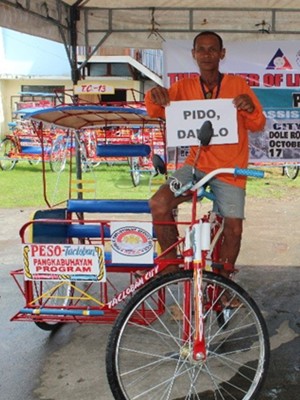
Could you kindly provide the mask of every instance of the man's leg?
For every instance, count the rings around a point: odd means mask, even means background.
[[[231,273],[229,269],[233,270],[240,250],[242,236],[245,202],[245,189],[231,185],[217,179],[214,179],[211,183],[212,190],[216,197],[215,204],[215,211],[224,217],[223,242],[220,251],[219,260],[214,260],[220,264],[220,273],[225,276],[229,277]],[[225,268],[222,269],[221,265],[225,265]]]
[[[181,196],[175,198],[174,193],[170,189],[168,184],[164,184],[153,196],[149,202],[155,231],[158,242],[161,248],[162,252],[166,250],[176,242],[178,238],[178,232],[177,227],[174,223],[175,221],[173,211],[181,203],[189,199],[191,197]],[[177,255],[176,248],[174,248],[163,257],[166,259],[174,259]],[[177,269],[173,266],[167,267],[165,272],[170,272]],[[170,224],[166,224],[166,222],[171,222]]]
[[[243,219],[235,218],[224,218],[223,242],[220,251],[220,257],[219,262],[222,267],[219,271],[221,275],[227,278],[230,278],[234,270],[235,263],[239,253],[240,249],[242,235]],[[241,306],[240,300],[236,298],[232,298],[232,295],[226,291],[221,297],[222,304],[227,307],[237,308]]]
[[[223,242],[220,251],[220,257],[219,261],[222,265],[222,263],[229,263],[234,267],[237,258],[240,250],[242,236],[243,224],[243,219],[237,218],[228,218],[224,218]],[[227,276],[231,275],[229,271],[223,270],[222,273],[223,275]]]

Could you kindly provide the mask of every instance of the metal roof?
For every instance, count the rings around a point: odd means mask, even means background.
[[[25,109],[19,112],[22,116],[22,118],[54,125],[59,127],[79,130],[80,129],[92,127],[115,126],[127,126],[131,125],[138,126],[158,126],[163,122],[156,118],[149,117],[145,109],[132,105],[131,107],[128,103],[124,106],[111,106],[89,105],[65,105],[51,108]]]
[[[265,40],[294,40],[299,38],[300,32],[300,0],[251,0],[240,0],[237,4],[236,0],[212,0],[208,2],[204,0],[157,0],[153,1],[127,0],[48,0],[44,1],[34,0],[0,0],[0,26],[64,43],[72,71],[72,80],[76,83],[80,78],[81,70],[96,52],[101,47],[161,49],[165,40],[171,39],[192,40],[199,31],[208,30],[214,30],[221,34],[225,42],[226,48],[226,41]],[[85,60],[78,69],[77,57],[78,46],[83,46]]]
[[[147,48],[162,48],[163,41],[169,39],[187,39],[192,40],[196,33],[202,30],[215,30],[222,34],[225,40],[270,39],[282,40],[287,39],[297,39],[300,32],[300,2],[296,0],[254,0],[250,2],[246,0],[234,1],[212,0],[208,2],[204,0],[158,0],[154,1],[124,0],[49,0],[45,1],[29,0],[0,0],[0,26],[43,37],[68,44],[75,40],[69,36],[76,35],[76,40],[79,45],[94,49],[101,46]]]

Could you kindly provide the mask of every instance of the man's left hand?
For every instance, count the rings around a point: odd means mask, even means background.
[[[255,107],[255,106],[251,98],[248,94],[242,94],[238,96],[233,100],[233,102],[234,104],[237,109],[238,110],[242,110],[251,113],[254,111]]]

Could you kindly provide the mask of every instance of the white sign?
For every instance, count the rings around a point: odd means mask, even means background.
[[[251,87],[268,89],[273,88],[293,88],[298,89],[300,85],[300,52],[299,41],[294,40],[280,41],[273,40],[259,41],[255,40],[246,42],[245,41],[225,42],[226,56],[220,63],[221,72],[242,75]],[[191,52],[192,42],[189,40],[168,40],[163,43],[164,67],[164,85],[167,87],[181,78],[199,74],[199,69],[192,56]],[[271,91],[268,95],[272,96]]]
[[[59,281],[63,280],[78,281],[93,281],[104,282],[106,279],[106,274],[104,260],[104,250],[102,245],[82,245],[60,244],[23,244],[24,274],[25,280],[53,280]]]
[[[168,147],[187,146],[199,146],[199,141],[197,135],[204,122],[208,121],[212,122],[213,134],[210,145],[238,143],[237,120],[237,111],[233,104],[233,99],[214,99],[212,100],[199,100],[179,101],[171,102],[170,106],[166,107],[166,135]]]
[[[81,83],[77,85],[74,85],[74,94],[113,94],[115,93],[115,89],[114,87],[99,83],[90,83],[84,82],[86,83]]]
[[[300,128],[296,125],[300,119],[300,50],[299,41],[253,40],[254,41],[225,42],[226,56],[220,63],[220,72],[234,74],[242,76],[252,88],[262,104],[267,120],[266,129],[259,133],[250,133],[250,163],[259,163],[276,164],[280,162],[295,162],[300,163]],[[164,67],[164,86],[169,87],[175,82],[185,77],[199,76],[199,69],[191,54],[192,44],[190,40],[169,40],[163,43]]]
[[[145,264],[153,264],[153,238],[152,234],[153,226],[151,222],[127,222],[111,221],[111,236],[112,258],[112,263]]]

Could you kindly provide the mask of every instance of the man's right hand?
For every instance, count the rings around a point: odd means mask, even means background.
[[[167,89],[163,87],[158,86],[151,89],[151,99],[153,103],[164,107],[170,104],[170,100],[168,91]]]

